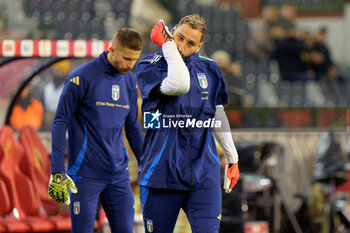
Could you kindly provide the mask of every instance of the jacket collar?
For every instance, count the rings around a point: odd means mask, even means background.
[[[117,74],[120,72],[108,61],[107,56],[109,52],[108,51],[104,51],[104,52],[100,54],[100,55],[96,60],[99,66],[101,66],[102,70],[107,73],[112,74]]]
[[[199,53],[195,53],[193,54],[185,60],[185,64],[189,67],[191,64],[197,60],[198,60]],[[162,55],[160,56],[164,57],[163,51],[161,50],[159,50],[157,54]]]

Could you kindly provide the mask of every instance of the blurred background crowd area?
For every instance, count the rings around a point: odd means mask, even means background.
[[[5,39],[100,40],[110,40],[115,32],[121,27],[130,26],[136,29],[143,35],[144,47],[141,58],[147,54],[153,53],[159,49],[149,39],[150,29],[162,17],[171,30],[181,17],[188,14],[198,13],[205,19],[208,29],[201,52],[216,61],[222,70],[230,97],[230,103],[227,109],[232,128],[261,128],[330,127],[344,129],[347,124],[347,110],[350,99],[350,58],[350,3],[344,0],[158,0],[46,0],[0,0],[0,39]],[[38,80],[31,82],[33,96],[43,103],[44,112],[54,112],[56,107],[52,97],[58,89],[69,71],[86,60],[82,59],[70,59],[63,69],[62,78],[57,78],[59,71],[53,67],[40,74]],[[4,93],[11,95],[25,76],[26,72],[18,70],[16,63],[1,71],[0,89],[4,98],[11,98]],[[29,69],[43,60],[31,60],[25,65],[19,64],[24,69]],[[51,84],[51,91],[46,91],[46,96],[51,98],[51,103],[46,104],[44,87]],[[14,72],[19,78],[5,79]],[[42,129],[49,130],[50,126],[44,125]]]

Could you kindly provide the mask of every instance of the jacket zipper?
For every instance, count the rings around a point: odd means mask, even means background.
[[[193,173],[191,159],[191,148],[192,134],[192,130],[190,127],[190,136],[189,140],[188,155],[190,169],[191,175],[191,185],[193,189],[194,184],[193,177]],[[190,90],[188,93],[189,112],[189,115],[191,115],[191,111],[190,94]]]

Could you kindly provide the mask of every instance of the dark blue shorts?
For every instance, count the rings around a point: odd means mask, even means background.
[[[133,194],[130,185],[129,177],[128,174],[125,178],[111,181],[82,178],[75,181],[76,186],[78,189],[78,194],[71,194],[71,203],[70,207],[71,211],[72,227],[72,233],[92,233],[94,229],[94,225],[98,203],[100,201],[106,213],[111,229],[112,233],[133,233],[134,207],[134,203]]]
[[[172,233],[181,207],[186,214],[191,226],[192,232],[195,233],[218,233],[221,216],[221,188],[219,185],[214,187],[189,191],[162,189],[155,189],[141,186],[140,195],[144,221],[146,232],[159,233]]]

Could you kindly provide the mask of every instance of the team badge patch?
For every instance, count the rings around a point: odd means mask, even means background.
[[[147,231],[149,232],[153,232],[153,221],[150,219],[148,219],[147,222]]]
[[[208,87],[208,83],[205,73],[197,73],[197,77],[200,85],[203,89],[206,89]]]
[[[112,99],[116,101],[119,99],[120,93],[120,89],[119,85],[112,85]]]
[[[73,211],[75,215],[78,215],[80,212],[80,202],[74,202],[73,205]]]

